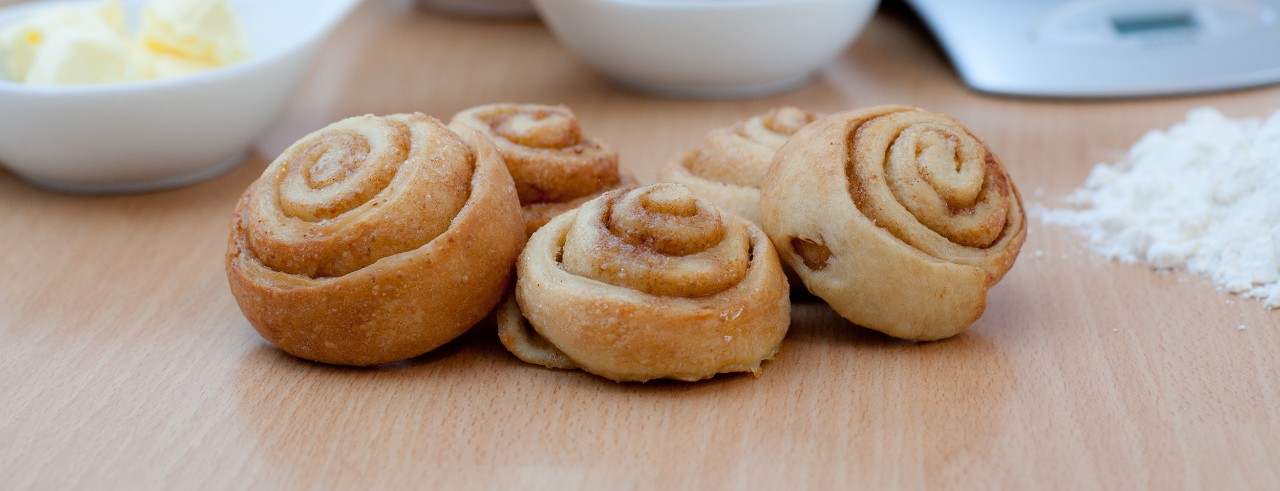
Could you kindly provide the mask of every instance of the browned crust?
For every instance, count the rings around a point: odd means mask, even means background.
[[[233,217],[225,263],[231,290],[246,318],[264,338],[288,353],[310,360],[341,365],[376,365],[409,358],[431,350],[460,335],[485,316],[500,299],[510,280],[511,267],[524,242],[524,226],[512,181],[490,143],[474,134],[462,135],[477,153],[469,198],[445,231],[421,247],[382,258],[370,265],[341,276],[316,278],[274,271],[255,258],[246,243],[246,211],[256,183],[241,197]]]
[[[634,180],[619,170],[618,154],[601,140],[584,133],[575,114],[568,107],[537,104],[494,103],[468,108],[456,114],[451,121],[450,126],[463,125],[479,131],[495,144],[513,178],[524,213],[528,235],[552,218],[575,208],[606,191],[633,184]],[[557,123],[542,127],[530,122],[547,118]],[[520,125],[508,124],[517,120],[524,121],[523,127],[511,129]]]

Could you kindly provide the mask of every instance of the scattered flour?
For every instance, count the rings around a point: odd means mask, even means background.
[[[1137,142],[1123,161],[1115,165],[1097,164],[1083,185],[1066,199],[1078,209],[1035,209],[1043,222],[1068,226],[1087,238],[1091,250],[1123,262],[1145,262],[1158,269],[1185,268],[1191,272],[1209,276],[1220,289],[1264,300],[1265,308],[1280,308],[1280,110],[1263,122],[1254,119],[1230,120],[1211,107],[1192,110],[1186,120],[1165,131],[1151,131]]]

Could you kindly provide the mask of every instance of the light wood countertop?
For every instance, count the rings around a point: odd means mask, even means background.
[[[1106,262],[1083,249],[1082,239],[1033,219],[1023,254],[1007,277],[991,291],[985,315],[963,335],[939,343],[904,343],[855,327],[819,303],[797,303],[788,340],[760,377],[724,376],[698,383],[617,384],[577,371],[551,370],[521,363],[498,343],[491,319],[438,351],[389,368],[347,369],[302,362],[271,347],[249,326],[229,292],[223,264],[228,222],[236,198],[278,152],[304,134],[351,114],[419,111],[445,118],[470,105],[499,101],[565,103],[577,112],[585,128],[619,149],[624,166],[649,183],[661,163],[696,144],[706,131],[786,103],[822,113],[885,103],[905,103],[953,115],[1002,156],[1029,206],[1057,206],[1098,161],[1115,161],[1148,129],[1170,127],[1194,107],[1212,105],[1233,117],[1264,116],[1280,107],[1280,86],[1204,96],[1106,102],[1005,99],[968,91],[924,33],[902,15],[880,13],[860,39],[808,86],[779,96],[737,102],[655,99],[619,90],[566,53],[537,21],[478,22],[423,13],[402,0],[368,0],[328,41],[306,84],[242,166],[209,182],[170,191],[113,197],[70,196],[36,189],[0,172],[0,488],[502,489],[599,488],[791,489],[822,488],[1135,489],[1280,487],[1280,312],[1264,311],[1260,302],[1218,294],[1207,279]]]

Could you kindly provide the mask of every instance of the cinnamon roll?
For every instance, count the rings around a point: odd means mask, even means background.
[[[679,183],[689,187],[694,194],[720,208],[759,225],[760,221],[759,204],[760,197],[759,186],[776,152],[795,132],[815,119],[815,115],[794,107],[786,106],[747,119],[732,126],[713,130],[705,136],[702,146],[692,150],[669,162],[660,169],[657,176],[659,181]]]
[[[493,144],[472,130],[451,131],[436,119],[420,114],[403,114],[383,117],[363,116],[342,120],[304,137],[284,151],[245,192],[235,208],[225,263],[231,290],[245,316],[264,338],[290,354],[319,362],[348,365],[376,365],[420,355],[460,335],[486,315],[500,299],[510,281],[510,271],[526,237],[514,186]]]
[[[553,220],[533,235],[519,258],[515,302],[507,302],[498,314],[500,340],[514,355],[528,362],[556,368],[578,368],[617,381],[644,381],[659,378],[693,381],[728,372],[760,372],[760,363],[776,354],[790,322],[789,289],[772,245],[758,228],[743,219],[722,212],[676,184],[659,184],[641,188],[611,191]]]
[[[451,126],[463,125],[478,130],[496,144],[514,180],[527,226],[527,233],[531,234],[555,216],[572,209],[608,190],[635,182],[630,177],[620,173],[617,153],[598,139],[584,135],[575,114],[568,107],[531,104],[498,103],[473,107],[456,114],[451,121]]]
[[[1026,220],[1019,194],[999,158],[964,126],[951,118],[911,107],[889,106],[845,112],[821,118],[798,132],[778,153],[763,182],[761,203],[762,225],[786,263],[793,267],[811,292],[827,301],[836,312],[854,323],[900,338],[922,340],[946,338],[962,331],[978,319],[985,309],[987,290],[1011,268],[1025,238]]]

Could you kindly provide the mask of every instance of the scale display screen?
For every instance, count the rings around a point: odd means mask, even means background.
[[[1117,33],[1124,36],[1140,35],[1150,33],[1195,30],[1198,26],[1195,17],[1190,11],[1178,11],[1180,12],[1157,13],[1138,15],[1117,16],[1111,18],[1111,23]]]

